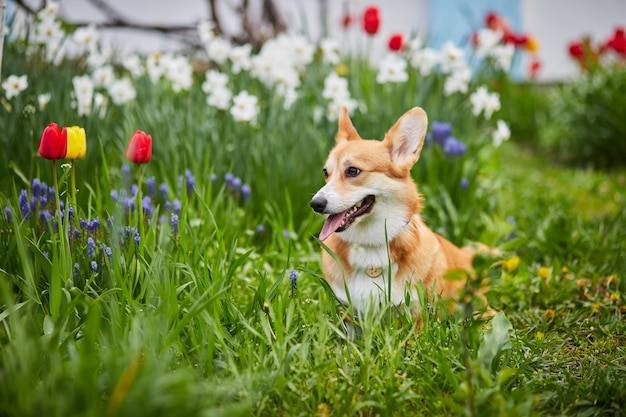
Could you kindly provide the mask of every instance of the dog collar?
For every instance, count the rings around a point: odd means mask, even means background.
[[[376,278],[382,275],[383,269],[382,267],[368,266],[365,271],[367,275],[371,278]]]

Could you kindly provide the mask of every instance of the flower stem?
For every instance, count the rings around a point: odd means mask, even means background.
[[[141,185],[141,164],[137,164],[137,186],[138,184],[137,193],[137,204],[139,223],[138,228],[141,232],[141,228],[143,224],[143,210],[142,206]]]
[[[50,283],[50,313],[54,319],[56,318],[60,312],[61,298],[61,289],[68,276],[67,260],[66,243],[66,227],[63,221],[60,204],[60,200],[56,168],[56,160],[52,160],[53,179],[54,183],[57,218],[59,242],[60,263],[57,274],[53,273]]]
[[[58,185],[56,167],[56,160],[52,160],[52,164],[53,178],[55,193],[55,200],[58,219],[59,225],[59,230],[61,230],[61,213],[60,202]]]
[[[71,182],[72,200],[73,210],[77,210],[76,194],[75,177],[75,160],[71,160]]]

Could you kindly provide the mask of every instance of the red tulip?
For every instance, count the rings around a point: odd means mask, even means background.
[[[510,27],[508,23],[503,17],[498,14],[493,12],[489,12],[486,16],[485,21],[487,27],[492,30],[501,32],[505,35],[511,32]]]
[[[374,35],[378,32],[380,25],[380,9],[376,6],[368,6],[365,11],[363,17],[363,28],[366,33],[370,35]]]
[[[67,131],[65,126],[62,131],[56,123],[50,123],[44,130],[41,137],[39,147],[39,154],[44,158],[51,160],[55,160],[65,158],[67,151]]]
[[[538,59],[534,58],[531,60],[529,68],[531,78],[536,78],[541,69],[541,63]]]
[[[526,47],[529,41],[529,37],[525,34],[514,34],[513,37],[512,41],[516,48],[517,47]]]
[[[389,39],[388,46],[390,50],[395,51],[401,51],[404,47],[404,38],[402,34],[400,33],[393,33],[390,37]]]
[[[353,22],[354,24],[354,18],[352,14],[346,13],[342,18],[342,19],[341,23],[344,28],[347,28],[352,25]]]
[[[620,27],[616,29],[614,34],[612,38],[608,41],[606,46],[612,49],[616,52],[622,55],[626,55],[626,37],[624,29]]]
[[[508,32],[503,34],[503,38],[502,39],[503,43],[507,44],[511,44],[515,45],[517,41],[517,36],[512,32]]]
[[[132,162],[139,164],[146,163],[150,161],[152,154],[152,140],[151,135],[147,134],[141,130],[137,130],[130,139],[126,151],[126,157]]]
[[[501,20],[499,16],[494,12],[489,12],[485,17],[485,22],[487,27],[493,30],[497,30]]]
[[[584,48],[582,42],[574,42],[569,45],[569,53],[572,58],[579,60],[583,60],[585,56],[585,53]]]

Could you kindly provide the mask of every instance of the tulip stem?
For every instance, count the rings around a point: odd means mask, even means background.
[[[138,184],[137,193],[137,204],[139,223],[138,229],[141,231],[142,230],[143,220],[143,210],[142,205],[141,188],[142,190],[141,183],[141,164],[136,164],[137,166],[137,186]]]
[[[60,199],[57,176],[56,160],[52,160],[52,168],[57,216],[57,220],[60,248],[60,259],[59,274],[62,281],[58,282],[58,275],[51,280],[50,285],[50,313],[55,318],[58,316],[60,308],[61,287],[68,277],[67,274],[66,229],[62,216],[60,203]]]
[[[61,230],[61,213],[58,184],[57,178],[56,165],[56,160],[52,160],[53,182],[54,182],[55,196],[56,207],[58,219],[59,226],[59,230]]]
[[[73,208],[76,212],[77,208],[76,196],[75,175],[75,160],[71,160],[71,182],[72,198],[72,202]]]

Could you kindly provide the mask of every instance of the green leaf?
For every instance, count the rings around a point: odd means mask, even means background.
[[[51,315],[47,315],[44,317],[43,326],[43,331],[45,335],[49,335],[53,333],[55,325],[54,324],[54,320]]]
[[[485,334],[478,351],[478,361],[487,369],[495,373],[497,366],[497,360],[504,351],[512,348],[510,337],[510,332],[513,328],[511,324],[506,317],[504,313],[500,312],[492,319],[492,326]]]
[[[458,268],[460,269],[453,269],[446,272],[445,277],[448,280],[457,281],[466,280],[468,277],[468,271],[463,269]]]

